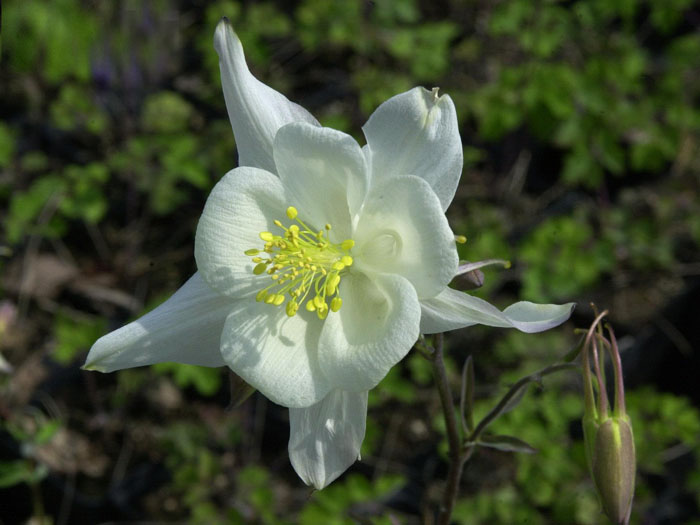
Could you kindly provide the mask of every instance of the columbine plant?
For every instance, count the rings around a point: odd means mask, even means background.
[[[321,489],[334,480],[357,459],[365,432],[367,394],[412,347],[421,333],[428,334],[479,324],[537,332],[556,326],[568,318],[573,305],[539,305],[521,301],[501,311],[484,301],[447,286],[460,271],[473,271],[478,265],[459,266],[455,237],[444,214],[455,193],[462,169],[462,148],[453,101],[447,96],[418,87],[383,102],[362,129],[368,143],[362,148],[351,136],[319,125],[313,115],[254,78],[247,68],[241,43],[226,19],[217,26],[214,43],[219,56],[224,95],[239,152],[239,167],[226,174],[211,193],[200,219],[195,240],[197,271],[169,300],[142,318],[99,339],[88,354],[86,368],[105,372],[166,361],[212,366],[225,365],[274,402],[290,408],[289,456],[296,471],[305,482]]]

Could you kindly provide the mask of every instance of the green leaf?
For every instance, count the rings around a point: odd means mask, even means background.
[[[0,168],[7,166],[14,155],[15,147],[15,141],[14,134],[11,128],[0,121]]]
[[[475,379],[473,360],[472,355],[469,355],[463,368],[462,375],[460,402],[460,407],[461,419],[463,430],[467,433],[472,433],[475,427],[474,422],[474,401]]]
[[[41,445],[45,444],[51,440],[56,433],[61,427],[61,422],[57,420],[50,420],[43,423],[38,430],[34,437],[34,443],[37,445]]]
[[[105,132],[109,125],[109,121],[106,112],[94,101],[95,93],[81,85],[70,83],[62,87],[57,98],[52,101],[50,108],[51,121],[58,129],[69,131],[81,128],[97,135]]]
[[[510,452],[517,452],[531,454],[537,453],[537,449],[536,449],[524,441],[516,437],[504,435],[495,435],[483,434],[476,443],[479,446],[496,449],[501,451]]]
[[[33,475],[33,469],[31,463],[26,460],[16,460],[14,461],[0,461],[0,488],[7,488],[31,480]]]

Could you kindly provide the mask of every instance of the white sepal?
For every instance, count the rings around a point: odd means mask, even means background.
[[[222,19],[217,26],[214,39],[214,46],[219,56],[222,84],[226,105],[236,141],[239,157],[239,166],[253,166],[275,173],[275,167],[272,155],[272,146],[274,138],[279,128],[290,122],[303,121],[318,125],[318,121],[304,108],[290,101],[283,95],[259,81],[249,71],[240,41],[227,19]]]
[[[288,448],[291,462],[295,470],[305,483],[319,489],[324,488],[338,477],[359,458],[361,445],[365,434],[368,391],[350,392],[339,390],[332,390],[322,401],[308,408],[290,409],[290,436]]]
[[[177,292],[161,305],[135,321],[98,339],[92,347],[86,359],[85,369],[106,372],[164,362],[175,362],[215,367],[225,365],[219,350],[220,335],[227,317],[233,306],[231,298],[215,293],[204,281],[199,273],[195,273]]]
[[[562,305],[548,304],[537,304],[525,301],[516,303],[507,308],[502,312],[488,302],[481,299],[459,291],[447,288],[436,297],[421,302],[421,333],[428,334],[448,331],[478,324],[490,326],[508,328],[512,327],[527,333],[534,333],[544,331],[559,325],[567,320],[575,306],[574,302]]]

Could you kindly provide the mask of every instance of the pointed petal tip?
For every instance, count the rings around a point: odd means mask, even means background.
[[[214,47],[220,58],[227,52],[227,46],[236,46],[229,51],[236,55],[240,52],[241,56],[243,52],[241,43],[230,21],[227,17],[222,17],[216,27],[214,35]]]
[[[312,493],[323,489],[328,486],[330,482],[323,481],[315,479],[306,479],[302,477],[302,479],[306,485],[312,487]]]
[[[229,17],[223,16],[219,21],[217,24],[216,30],[223,29],[230,28],[233,32],[233,28],[232,24],[228,18]]]
[[[86,362],[81,368],[81,370],[99,372],[104,373],[108,372],[106,371],[108,370],[93,363],[88,363]]]

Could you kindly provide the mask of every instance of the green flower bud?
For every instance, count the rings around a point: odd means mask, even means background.
[[[632,429],[628,416],[618,417],[613,416],[597,426],[592,435],[589,430],[585,430],[586,451],[591,451],[588,460],[590,469],[604,513],[616,524],[622,524],[628,521],[634,494],[636,466],[635,449]]]
[[[600,322],[607,312],[603,312],[596,319],[589,330],[583,350],[583,370],[585,402],[583,424],[586,458],[604,513],[616,524],[628,524],[634,495],[636,466],[635,448],[631,422],[625,411],[624,388],[621,363],[616,340],[612,329],[608,326],[609,340],[604,337]],[[605,387],[604,370],[604,353],[598,353],[598,343],[610,354],[614,370],[615,395],[614,406],[611,411]],[[591,375],[591,363],[595,373]]]

